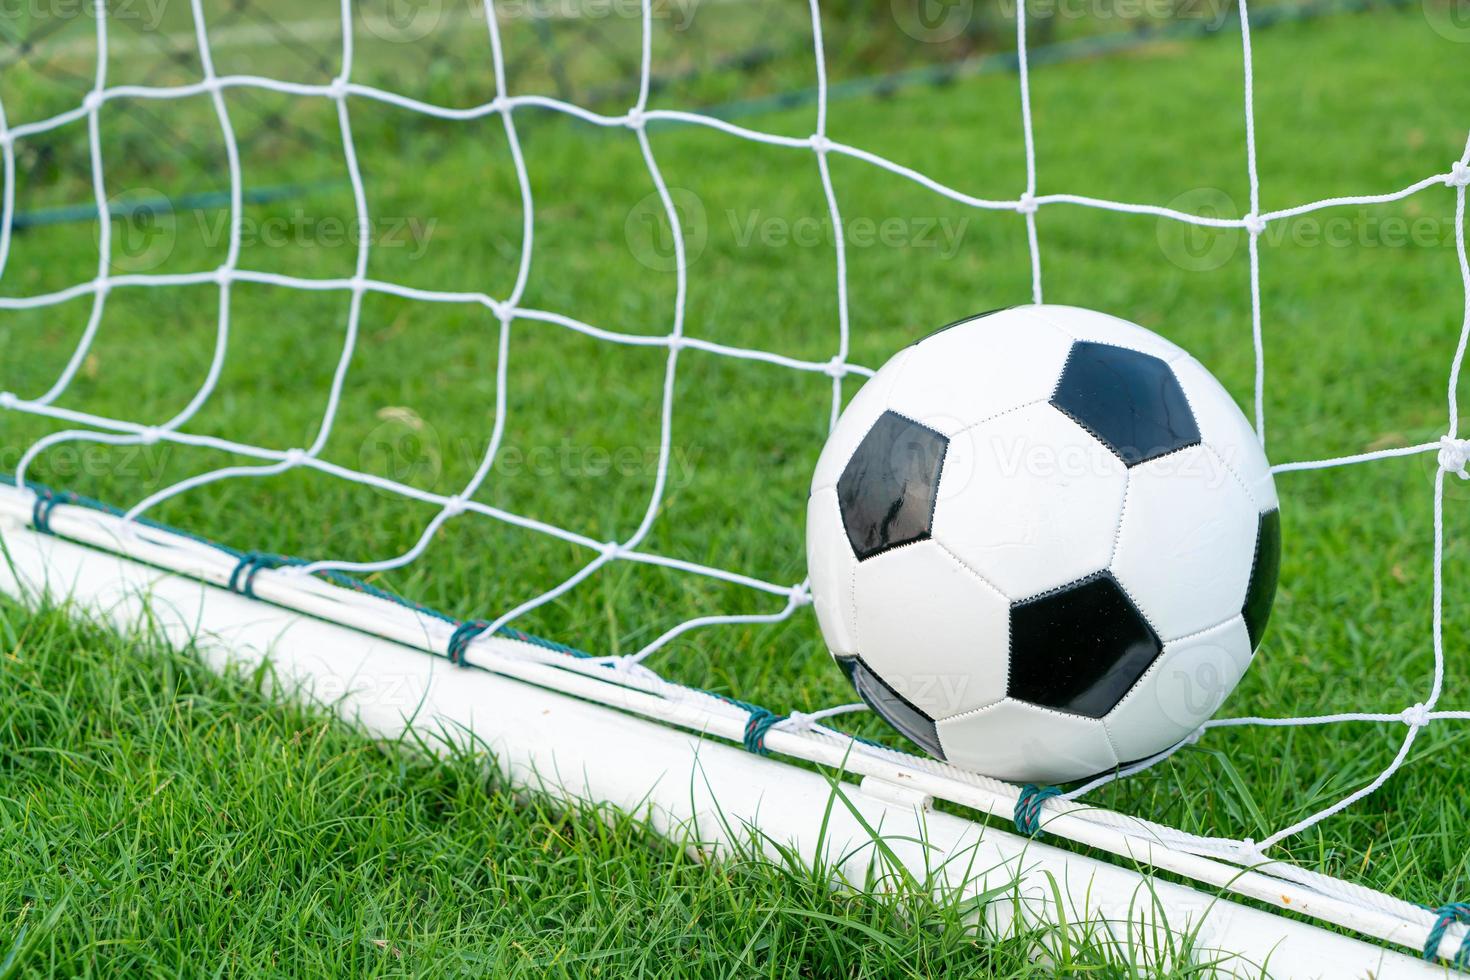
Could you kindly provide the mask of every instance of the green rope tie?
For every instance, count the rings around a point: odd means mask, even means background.
[[[48,534],[54,533],[51,528],[49,523],[52,511],[59,503],[72,503],[72,495],[68,493],[57,494],[48,489],[39,492],[33,505],[32,518],[32,526],[36,531]]]
[[[1061,796],[1062,790],[1055,786],[1040,787],[1029,783],[1022,787],[1015,806],[1014,815],[1014,823],[1020,833],[1029,836],[1034,836],[1041,832],[1040,819],[1044,800]]]
[[[752,707],[744,730],[743,745],[747,751],[760,755],[769,754],[764,742],[767,734],[775,725],[786,719],[787,715],[774,713],[762,707]]]
[[[1423,954],[1424,960],[1435,961],[1438,957],[1438,949],[1450,925],[1457,924],[1470,924],[1470,903],[1449,903],[1435,910],[1437,917],[1427,936]],[[1468,932],[1451,964],[1457,968],[1462,968],[1470,964],[1470,932]]]
[[[252,598],[257,598],[253,590],[254,577],[261,569],[274,569],[288,563],[288,560],[276,555],[254,551],[249,551],[240,556],[228,580],[228,587],[231,591]]]
[[[469,643],[488,629],[491,623],[483,620],[465,620],[458,625],[451,636],[447,648],[447,655],[450,662],[462,666],[468,666],[465,660],[465,654]]]

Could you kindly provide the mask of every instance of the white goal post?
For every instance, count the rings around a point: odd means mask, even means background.
[[[997,929],[1014,916],[1055,923],[1104,922],[1120,944],[1166,959],[1184,936],[1196,952],[1219,951],[1221,972],[1291,976],[1440,977],[1470,951],[1470,907],[1434,910],[1271,858],[1270,848],[1370,794],[1400,767],[1425,726],[1470,718],[1438,707],[1444,676],[1443,616],[1444,480],[1465,475],[1470,442],[1459,437],[1456,388],[1470,335],[1470,272],[1464,228],[1470,147],[1442,171],[1388,192],[1261,211],[1255,156],[1249,15],[1239,0],[1250,212],[1239,218],[1204,217],[1158,206],[1039,191],[1032,129],[1024,3],[1018,8],[1016,45],[1027,172],[1015,199],[985,200],[827,134],[825,61],[817,0],[810,3],[818,99],[814,132],[799,138],[744,127],[707,113],[649,109],[652,8],[644,1],[640,89],[632,109],[612,115],[553,98],[509,92],[494,0],[485,0],[486,61],[497,95],[469,109],[439,106],[353,81],[352,4],[343,0],[341,73],[327,85],[215,72],[203,4],[191,1],[203,78],[183,86],[111,86],[108,81],[108,17],[97,5],[95,83],[78,106],[47,119],[10,125],[0,104],[0,313],[91,301],[86,326],[55,382],[37,398],[0,390],[0,417],[17,412],[67,425],[25,448],[12,481],[0,489],[0,590],[28,602],[55,596],[127,628],[155,628],[179,645],[193,643],[216,662],[272,660],[281,678],[385,735],[413,725],[429,734],[482,740],[517,781],[563,796],[646,809],[656,827],[717,845],[746,846],[748,829],[859,882],[876,860],[875,832],[913,874],[953,900],[1011,886],[987,911]],[[1406,448],[1279,464],[1275,473],[1365,463],[1396,456],[1435,453],[1433,673],[1422,700],[1395,713],[1221,720],[1206,726],[1362,723],[1403,726],[1403,745],[1389,767],[1354,793],[1258,842],[1202,837],[1083,803],[1088,791],[1163,757],[1049,798],[934,761],[864,742],[823,723],[852,704],[807,714],[784,714],[668,681],[644,661],[674,639],[697,627],[786,620],[810,604],[806,582],[777,582],[647,551],[646,542],[665,498],[678,357],[687,349],[831,378],[831,418],[840,411],[844,377],[872,373],[850,360],[843,223],[828,163],[834,154],[872,166],[968,207],[1017,215],[1029,240],[1031,300],[1042,301],[1042,254],[1035,216],[1042,207],[1085,207],[1244,231],[1248,234],[1257,427],[1263,438],[1265,369],[1258,240],[1269,223],[1344,204],[1376,205],[1431,194],[1455,215],[1457,257],[1467,301],[1458,346],[1447,354],[1448,418],[1442,439]],[[243,174],[224,92],[249,88],[333,105],[360,227],[370,222],[347,105],[365,99],[443,120],[499,119],[515,170],[524,214],[519,260],[509,293],[441,292],[371,278],[364,235],[351,277],[315,279],[240,266]],[[229,165],[231,232],[224,262],[213,271],[169,274],[116,274],[102,233],[96,277],[53,292],[19,296],[10,283],[18,143],[72,123],[89,126],[92,181],[99,226],[110,220],[98,117],[114,99],[172,100],[210,99]],[[650,123],[707,127],[813,165],[834,227],[838,314],[830,360],[715,344],[684,334],[688,266],[676,208],[647,132]],[[601,541],[477,501],[494,463],[504,427],[508,331],[516,320],[532,320],[606,343],[661,348],[666,355],[657,477],[642,522],[621,540]],[[677,294],[664,335],[626,335],[522,303],[531,271],[534,203],[514,117],[527,106],[632,134],[673,233]],[[350,372],[364,296],[487,308],[499,322],[495,419],[488,447],[469,481],[455,494],[430,493],[321,458]],[[329,396],[312,444],[281,451],[190,431],[190,422],[215,391],[228,345],[230,288],[243,282],[346,295],[349,312]],[[411,549],[373,561],[299,560],[236,551],[147,520],[155,504],[227,480],[299,470],[365,485],[436,509]],[[217,286],[219,339],[210,369],[181,411],[161,422],[108,417],[65,406],[65,394],[83,367],[116,290]],[[420,557],[450,520],[499,520],[582,550],[587,560],[574,574],[487,620],[461,622],[348,577],[403,567]],[[590,655],[518,632],[513,623],[618,561],[649,564],[751,590],[773,603],[769,614],[701,614],[622,656]],[[27,482],[29,464],[52,446],[86,441],[122,446],[167,443],[220,450],[252,461],[196,475],[133,500],[103,504]],[[1002,821],[1037,814],[1047,836],[1112,856],[1105,860],[932,809],[938,799]]]

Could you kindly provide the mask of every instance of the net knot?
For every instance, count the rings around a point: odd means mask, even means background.
[[[143,444],[148,445],[156,444],[160,439],[162,435],[162,430],[157,426],[147,426],[139,432],[139,437]]]
[[[466,667],[465,653],[470,642],[485,632],[491,624],[484,620],[467,620],[460,623],[452,634],[446,648],[447,656],[451,663]]]
[[[1456,924],[1470,924],[1470,903],[1449,903],[1434,910],[1436,917],[1435,922],[1428,932],[1423,952],[1423,959],[1431,961],[1438,959],[1438,950],[1449,927]],[[1453,960],[1453,965],[1460,968],[1470,965],[1470,931],[1467,931]]]
[[[339,101],[345,99],[349,90],[349,83],[345,78],[337,77],[327,86],[326,93],[327,97]]]
[[[1034,836],[1041,831],[1040,822],[1043,805],[1046,800],[1060,796],[1062,791],[1059,787],[1051,786],[1043,787],[1028,783],[1022,787],[1015,806],[1014,815],[1014,823],[1019,832],[1027,836]]]
[[[612,670],[623,677],[657,685],[665,697],[670,697],[670,690],[677,691],[678,685],[669,685],[654,671],[642,664],[640,657],[635,653],[612,658],[608,663]],[[677,696],[673,696],[670,700],[678,700]]]
[[[214,270],[213,277],[216,284],[222,288],[227,287],[232,282],[233,274],[232,270],[226,265],[221,265]]]
[[[629,109],[625,116],[625,123],[628,128],[636,130],[644,128],[647,122],[646,113],[642,107],[635,105]]]
[[[1028,192],[1021,195],[1017,203],[1016,208],[1017,212],[1026,215],[1034,215],[1039,209],[1039,205],[1034,196]]]
[[[1438,463],[1441,469],[1455,474],[1462,480],[1470,479],[1470,473],[1466,473],[1466,466],[1470,459],[1470,441],[1455,438],[1447,434],[1441,437],[1438,455]]]
[[[832,143],[824,134],[818,133],[814,133],[809,138],[809,144],[814,151],[819,154],[824,154],[830,151]]]
[[[19,400],[17,395],[9,391],[0,392],[0,408],[10,409],[15,407]]]
[[[622,544],[616,541],[603,542],[599,549],[601,557],[606,560],[615,560],[624,557],[626,553]]]
[[[798,607],[812,603],[812,597],[809,588],[803,584],[798,584],[790,588],[788,592],[788,598],[791,606]]]
[[[1243,225],[1251,235],[1257,236],[1263,233],[1266,228],[1267,224],[1266,220],[1256,213],[1251,213],[1244,216],[1243,221]]]
[[[1457,160],[1452,166],[1451,170],[1446,179],[1446,185],[1453,187],[1463,187],[1470,186],[1470,165]]]
[[[1237,862],[1245,865],[1266,863],[1270,860],[1260,848],[1258,844],[1253,838],[1247,837],[1233,844],[1231,848],[1235,853]]]
[[[1405,709],[1401,714],[1402,722],[1412,728],[1421,728],[1427,726],[1430,720],[1428,708],[1422,703],[1418,703]]]
[[[808,713],[794,711],[789,714],[781,725],[783,730],[805,732],[814,728],[815,721],[812,715]]]
[[[443,511],[446,516],[452,517],[460,515],[465,511],[467,504],[463,497],[455,495],[446,499],[443,506]]]
[[[116,530],[121,540],[131,543],[136,542],[139,538],[139,523],[135,517],[124,515],[119,518]]]
[[[841,355],[835,355],[827,361],[823,368],[823,372],[830,377],[837,378],[844,378],[848,372],[848,365]]]
[[[765,745],[765,737],[771,729],[786,719],[786,715],[779,715],[761,707],[755,707],[750,710],[742,741],[744,747],[747,751],[760,755],[768,755],[768,750]]]
[[[88,113],[95,113],[100,110],[105,100],[102,93],[94,89],[86,93],[81,100],[84,110]]]
[[[305,450],[300,448],[293,448],[286,451],[282,460],[292,467],[301,465],[307,459],[307,454]]]

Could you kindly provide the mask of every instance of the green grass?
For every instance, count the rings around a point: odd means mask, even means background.
[[[1451,192],[1438,188],[1386,208],[1344,209],[1349,245],[1313,244],[1304,219],[1262,245],[1270,452],[1276,462],[1435,439],[1444,429],[1444,385],[1465,302],[1452,248]],[[1281,479],[1285,548],[1281,596],[1263,650],[1224,713],[1274,715],[1401,708],[1425,697],[1430,671],[1430,457]],[[1256,37],[1256,95],[1263,208],[1396,188],[1447,168],[1464,148],[1470,93],[1462,84],[1465,48],[1434,34],[1416,8],[1279,28]],[[1246,208],[1238,42],[1228,37],[1039,70],[1033,80],[1041,187],[1133,201]],[[674,434],[676,471],[646,549],[788,583],[801,581],[804,490],[826,426],[828,380],[688,351],[681,357]],[[512,327],[506,446],[480,499],[603,539],[628,535],[647,506],[663,363],[660,351],[602,344],[543,323]],[[807,153],[742,144],[718,133],[662,127],[652,137],[659,162],[703,242],[690,268],[688,334],[825,361],[837,338],[832,248],[744,239],[744,228],[825,216],[816,167]],[[449,494],[469,477],[491,429],[497,324],[484,309],[367,297],[357,355],[325,457]],[[669,330],[675,285],[650,232],[649,182],[632,136],[527,113],[525,149],[536,199],[535,261],[525,304],[645,335]],[[432,228],[423,247],[375,247],[369,274],[415,286],[507,293],[520,249],[518,199],[499,122],[420,124],[406,140],[403,111],[355,101],[350,112],[373,216]],[[1217,240],[1229,257],[1215,269],[1181,267],[1181,229],[1147,219],[1058,206],[1039,215],[1047,299],[1105,309],[1149,325],[1194,351],[1246,404],[1252,373],[1245,245],[1233,232]],[[956,249],[855,244],[848,249],[854,360],[872,366],[935,325],[1029,296],[1024,227],[1014,214],[974,213],[856,161],[831,161],[845,219],[920,218],[960,230]],[[1358,787],[1390,760],[1403,732],[1365,727],[1219,732],[1155,770],[1097,795],[1101,803],[1203,833],[1259,839]],[[1441,724],[1422,733],[1407,769],[1371,799],[1288,843],[1292,859],[1431,905],[1470,895],[1466,812],[1458,805],[1464,728]],[[232,289],[230,354],[219,389],[188,429],[282,449],[311,441],[342,336],[347,297],[239,284]],[[222,484],[167,502],[151,516],[243,548],[358,559],[394,554],[414,539],[432,509],[303,472]],[[831,107],[830,133],[983,196],[1014,197],[1024,178],[1015,78],[993,76]],[[158,423],[184,404],[203,375],[214,340],[218,294],[210,287],[114,290],[95,346],[64,405]],[[779,601],[698,578],[618,563],[516,625],[600,653],[630,652],[692,614],[772,611]],[[424,560],[373,581],[462,616],[495,614],[557,583],[592,555],[476,517],[451,521]],[[668,676],[780,708],[807,710],[851,699],[807,612],[781,625],[697,630],[651,661]],[[41,457],[30,476],[120,504],[234,458],[168,446],[123,449],[67,444]],[[17,662],[57,662],[0,704],[73,695],[78,716],[112,712],[114,696],[91,686],[95,666],[129,648],[11,612],[18,633],[58,637],[14,645]],[[418,903],[385,884],[294,898],[258,920],[257,944],[281,948],[308,910],[344,924],[369,911],[434,932],[464,928],[485,948],[476,912]],[[325,241],[322,222],[352,215],[350,194],[332,189],[247,210],[254,227],[274,217],[317,229],[285,246],[253,235],[240,265],[313,276],[350,275],[354,248]],[[86,300],[0,318],[0,387],[31,397],[43,391],[77,343],[90,303]],[[540,824],[470,771],[421,767],[332,731],[353,758],[342,778],[369,783],[361,813],[413,795],[398,780],[448,781],[529,838]],[[183,212],[146,227],[113,224],[117,272],[214,269],[225,255],[216,214]],[[10,296],[61,288],[96,275],[95,228],[73,224],[18,235],[3,286]],[[634,901],[654,905],[670,854],[632,860],[649,842],[631,827],[569,857],[585,881],[622,880]],[[158,815],[156,840],[124,806],[112,819],[141,855],[165,862],[168,847],[216,848],[221,860],[252,861],[260,848],[197,817]],[[128,909],[145,903],[117,886],[141,866],[72,845],[22,853],[0,880],[14,895],[67,862]],[[1469,624],[1459,481],[1449,481],[1445,616],[1450,662],[1444,707],[1462,707],[1466,673],[1455,646]],[[286,158],[246,153],[243,172],[251,186],[342,173],[334,115],[315,107],[321,146]],[[73,800],[105,792],[139,801],[161,780],[114,768],[78,797],[60,777],[23,784],[70,824],[79,819]],[[179,956],[217,957],[199,927],[218,920],[178,878],[200,874],[193,865],[151,900],[180,920]],[[680,866],[691,887],[761,908],[782,876],[746,869],[728,879]],[[233,718],[262,739],[289,710],[260,707],[247,686],[216,682],[219,725]],[[138,732],[140,751],[184,768],[199,762],[184,718]],[[405,816],[381,847],[453,851],[459,824]],[[138,699],[168,701],[168,671],[145,650],[117,668]],[[303,836],[279,844],[292,861],[348,866],[348,847]],[[142,193],[132,167],[103,118],[109,194]],[[570,919],[550,886],[505,914],[560,927]],[[119,917],[95,917],[100,943],[123,949],[152,933]],[[221,175],[180,170],[148,178],[164,194],[222,185]],[[30,418],[6,418],[3,465],[49,427]],[[60,767],[75,736],[60,731],[15,742]],[[811,108],[746,122],[790,135],[812,130]],[[739,947],[767,928],[749,914],[722,923]],[[1424,226],[1422,238],[1398,243],[1385,219]],[[618,936],[613,968],[650,949]],[[51,192],[21,173],[19,207]],[[291,771],[261,760],[258,793]],[[61,901],[55,889],[33,899],[38,923]],[[338,947],[366,957],[367,925]],[[7,100],[12,125],[28,116]]]

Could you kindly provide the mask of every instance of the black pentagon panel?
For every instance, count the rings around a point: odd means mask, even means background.
[[[1109,573],[1101,572],[1040,596],[1013,604],[1010,613],[1011,650],[1008,695],[1020,700],[1094,718],[1104,717],[1123,697],[1160,654],[1162,645],[1151,627]]]
[[[1159,358],[1127,348],[1106,344],[1080,341],[1073,344],[1051,403],[1093,434],[1130,466],[1200,443],[1201,436],[1186,397],[1169,365]]]
[[[853,551],[860,561],[895,547],[929,538],[942,463],[948,440],[940,434],[898,414],[886,411],[875,423],[854,452],[836,485],[840,514]]]
[[[937,734],[935,722],[882,681],[859,657],[842,657],[836,659],[861,699],[898,731],[936,758],[944,760],[945,756]]]
[[[1281,538],[1279,510],[1274,509],[1260,515],[1254,559],[1247,589],[1246,600],[1242,611],[1249,637],[1252,651],[1258,646],[1265,632],[1273,605],[1279,576]]]

